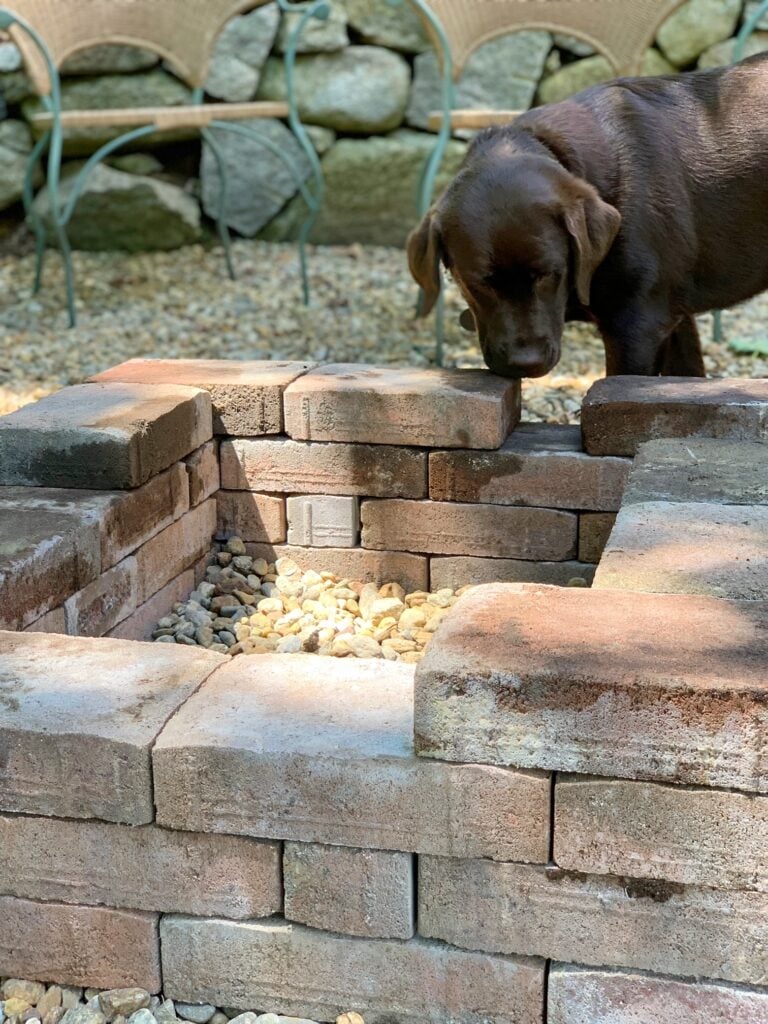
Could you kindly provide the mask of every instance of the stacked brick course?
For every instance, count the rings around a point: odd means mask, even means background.
[[[706,416],[678,384],[674,402],[667,382],[606,382],[592,396],[585,437],[599,438],[600,456],[585,455],[574,431],[524,425],[507,438],[517,387],[496,384],[496,412],[472,415],[478,391],[459,388],[453,398],[493,450],[455,448],[458,414],[418,438],[400,429],[404,375],[395,401],[376,373],[379,415],[392,445],[366,424],[358,441],[324,436],[373,406],[369,372],[287,366],[266,382],[255,365],[242,370],[260,398],[254,413],[232,367],[165,365],[162,380],[143,362],[93,387],[114,391],[117,426],[102,445],[88,414],[49,459],[77,462],[77,490],[65,489],[41,457],[4,470],[0,515],[14,541],[0,576],[0,626],[0,695],[0,974],[103,987],[138,984],[174,998],[333,1020],[342,1009],[359,1009],[368,1024],[695,1024],[768,1022],[768,770],[765,764],[768,585],[747,566],[763,557],[768,389],[759,382],[707,382]],[[426,587],[507,579],[466,594],[446,618],[420,667],[374,662],[271,655],[232,660],[195,647],[130,644],[192,586],[217,524],[247,535],[252,551],[292,552],[307,566]],[[158,432],[146,456],[134,402],[150,403],[153,386],[164,416],[179,403],[186,418],[161,453]],[[593,590],[553,586],[585,571],[574,557],[578,545],[595,556],[618,513]],[[717,524],[720,563],[688,557],[690,524]],[[653,441],[652,386],[666,404],[662,423],[679,440]],[[126,450],[119,481],[98,463],[117,444]],[[445,409],[452,375],[440,373],[433,389]],[[30,411],[20,426],[27,452],[45,450],[29,433]],[[339,377],[346,413],[336,421],[332,381]],[[5,453],[14,451],[14,418],[0,429]],[[295,417],[308,438],[285,436]],[[66,629],[110,637],[42,635]],[[621,389],[621,403],[600,396],[607,387]],[[429,417],[413,404],[410,426]]]

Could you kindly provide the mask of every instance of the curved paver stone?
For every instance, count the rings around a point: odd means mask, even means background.
[[[592,455],[633,456],[641,443],[662,438],[711,437],[738,440],[768,440],[768,379],[735,379],[653,378],[629,376],[613,376],[597,381],[590,389],[582,404],[581,424],[585,450]]]
[[[154,813],[150,759],[150,749],[165,722],[212,672],[226,661],[220,654],[174,645],[141,645],[122,640],[77,638],[31,633],[0,633],[0,810],[60,817],[96,818],[136,825],[153,821]]]
[[[114,383],[77,385],[59,391],[0,419],[0,484],[103,489],[107,488],[128,489],[139,486],[212,438],[211,398],[204,390],[175,386]]]
[[[170,998],[189,998],[218,1005],[248,1005],[274,1009],[314,1020],[332,1020],[351,1004],[363,1013],[367,1024],[488,1024],[541,1024],[543,1004],[544,962],[469,952],[426,941],[369,940],[336,935],[286,923],[280,919],[243,923],[165,916],[161,923],[164,994]]]
[[[548,855],[550,785],[546,775],[474,766],[455,766],[418,760],[413,754],[412,697],[412,665],[353,659],[336,661],[329,673],[314,655],[267,655],[238,661],[213,675],[170,721],[154,746],[153,757],[157,821],[166,827],[405,852],[431,852],[447,856],[474,855],[544,863]]]
[[[684,982],[642,973],[587,969],[555,964],[549,975],[548,994],[548,1024],[713,1024],[716,1020],[733,1024],[768,1024],[768,992],[706,981]]]
[[[464,762],[509,765],[610,776],[728,787],[755,792],[768,792],[768,603],[726,601],[713,598],[507,584],[477,588],[461,598],[445,619],[417,669],[415,687],[415,730],[417,751],[424,756]]]
[[[520,416],[520,383],[495,376],[484,371],[464,370],[393,369],[355,364],[333,364],[320,367],[298,379],[286,389],[284,400],[286,432],[296,440],[331,441],[435,447],[499,448],[518,421]]]
[[[216,434],[251,436],[282,433],[283,427],[282,396],[285,388],[297,378],[314,368],[315,363],[259,360],[241,361],[218,359],[131,359],[90,378],[91,382],[178,385],[198,388],[209,391],[213,408],[213,429]]]

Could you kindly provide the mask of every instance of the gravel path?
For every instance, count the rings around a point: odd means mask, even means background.
[[[311,256],[313,300],[309,309],[299,305],[296,247],[241,240],[234,245],[239,279],[231,283],[222,273],[221,250],[197,245],[169,253],[129,255],[118,253],[76,253],[81,319],[75,331],[68,331],[64,312],[61,263],[56,253],[49,255],[47,287],[36,300],[29,296],[33,261],[25,238],[0,241],[0,414],[134,356],[305,359],[421,365],[429,365],[434,353],[432,321],[415,322],[412,314],[415,294],[402,251],[382,248],[344,247],[315,249]],[[583,392],[603,373],[602,345],[590,326],[568,325],[562,361],[549,377],[524,383],[524,418],[564,423],[577,421]],[[709,371],[716,376],[768,376],[768,357],[741,356],[711,342],[711,317],[702,317]],[[448,291],[447,365],[476,367],[484,365],[473,336],[463,332],[456,321],[463,306],[453,286]],[[727,337],[765,336],[768,329],[768,293],[725,316]]]

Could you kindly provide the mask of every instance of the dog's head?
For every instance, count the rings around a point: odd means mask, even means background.
[[[407,241],[411,273],[424,291],[420,314],[427,315],[439,297],[441,261],[451,273],[470,307],[461,317],[462,327],[477,330],[484,357],[491,371],[506,377],[539,377],[549,372],[559,360],[562,333],[569,299],[574,293],[582,307],[589,307],[592,277],[614,243],[621,221],[618,211],[600,198],[593,186],[571,174],[552,158],[516,152],[502,144],[470,161]]]

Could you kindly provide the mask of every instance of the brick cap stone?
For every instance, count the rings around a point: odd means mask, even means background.
[[[755,791],[768,790],[768,775],[762,753],[768,735],[766,717],[768,645],[768,605],[764,602],[729,602],[707,597],[657,595],[512,584],[478,587],[462,597],[444,620],[415,676],[415,728],[418,753],[453,760],[728,786]]]
[[[286,431],[294,439],[440,447],[499,448],[520,418],[520,382],[502,379],[484,371],[462,370],[399,369],[350,363],[321,366],[294,382],[286,390],[284,398]]]
[[[743,505],[768,504],[768,442],[688,438],[654,441],[641,445],[635,458],[622,505],[649,501],[696,502]]]
[[[768,438],[768,379],[708,379],[669,377],[613,376],[597,381],[589,390],[582,404],[582,434],[585,450],[594,455],[634,455],[640,443],[660,438],[700,436],[752,440]]]
[[[315,366],[313,362],[291,361],[208,359],[131,359],[90,378],[90,382],[113,383],[168,384],[190,386],[209,391],[213,403],[214,429],[217,434],[276,434],[282,431],[282,392],[290,383]]]
[[[61,390],[0,419],[0,483],[85,488],[131,488],[139,486],[209,440],[213,434],[210,397],[204,390],[166,385],[116,384],[81,384]]]
[[[8,755],[0,761],[0,810],[78,818],[91,817],[134,824],[150,822],[154,815],[150,769],[150,747],[167,720],[211,672],[227,660],[219,654],[173,645],[141,645],[122,640],[81,638],[32,633],[0,633],[0,742]]]

